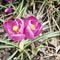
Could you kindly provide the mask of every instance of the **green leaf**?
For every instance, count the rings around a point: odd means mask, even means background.
[[[16,14],[19,9],[19,8],[21,4],[20,3],[13,14]]]
[[[30,60],[32,60],[31,57],[27,51],[28,50],[24,50],[24,51],[27,55],[29,59]]]
[[[22,10],[24,0],[22,0],[21,5],[19,11],[21,11],[21,8]]]
[[[25,16],[26,10],[27,12],[28,4],[29,3],[27,3],[24,10],[23,11],[23,16]]]
[[[0,45],[0,48],[14,48],[14,46],[10,46],[4,45]]]
[[[54,2],[55,1],[59,1],[57,0],[51,0]]]
[[[39,36],[36,38],[34,38],[36,39],[32,41],[25,46],[26,47],[31,44],[37,41],[40,41],[42,43],[46,41],[50,38],[57,37],[55,36],[60,36],[60,31],[56,31],[58,32],[50,32],[46,33],[41,36]]]
[[[21,60],[23,60],[23,51],[21,54]]]
[[[22,0],[22,1],[18,6],[15,11],[14,14],[18,14],[19,15],[20,14],[22,10],[23,4],[24,1]]]
[[[3,18],[2,20],[0,17],[0,21],[3,22],[5,22]]]
[[[21,17],[21,15],[25,14],[26,11],[28,6],[27,7],[27,3],[24,7],[19,9],[19,13],[17,17],[19,17],[17,18]]]
[[[18,51],[17,49],[7,60],[12,60],[12,59]]]
[[[10,42],[7,41],[0,38],[0,42],[3,43],[10,45],[17,47],[18,47],[16,43]]]
[[[5,6],[0,4],[0,8],[8,8]]]

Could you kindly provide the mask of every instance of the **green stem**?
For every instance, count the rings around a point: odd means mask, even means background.
[[[21,54],[17,57],[17,60],[20,58]]]
[[[13,14],[16,14],[21,4],[20,3]]]
[[[17,49],[7,60],[12,60],[12,59],[18,51]]]
[[[8,8],[6,6],[2,5],[0,5],[0,9],[1,7],[4,8]]]
[[[29,54],[25,49],[24,51],[27,55],[29,59],[30,60],[32,60],[30,55]]]
[[[23,51],[21,54],[21,60],[23,60]]]

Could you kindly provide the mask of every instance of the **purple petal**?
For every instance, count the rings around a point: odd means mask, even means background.
[[[35,30],[31,29],[34,34],[36,33],[37,29],[33,29]]]
[[[37,30],[35,34],[35,36],[38,36],[42,31],[43,27],[41,23],[38,23],[36,30],[37,28]]]
[[[15,2],[17,0],[4,0],[7,2]]]
[[[10,7],[9,7],[5,9],[5,13],[11,13],[12,12],[12,8]]]
[[[37,28],[38,22],[33,21],[33,23],[31,24],[35,25],[35,29],[31,29],[34,34],[35,34],[37,30],[36,26]]]
[[[37,18],[33,16],[31,16],[29,17],[24,20],[24,25],[25,23],[24,27],[25,25],[25,34],[28,38],[33,40],[35,36],[38,36],[42,31],[42,24],[40,23],[39,22]],[[32,29],[30,28],[31,24],[35,25],[35,29]],[[28,26],[30,27],[27,27]]]
[[[29,26],[27,26],[24,31],[25,34],[28,39],[33,40],[34,39],[34,35]]]
[[[15,41],[17,42],[20,41],[25,38],[25,35],[23,34],[12,34],[14,35],[10,35],[10,38]]]
[[[24,23],[21,19],[17,18],[16,19],[15,21],[11,20],[6,21],[3,25],[5,30],[9,35],[11,39],[17,42],[17,41],[21,41],[25,36],[23,33],[24,27]],[[13,29],[13,26],[18,26],[19,27],[18,32],[17,34]]]
[[[33,21],[32,19],[31,24],[35,25],[36,28],[38,24],[38,21]]]
[[[38,21],[36,17],[35,16],[32,16],[28,17],[23,21],[26,23],[24,23],[26,27],[29,23],[29,21],[32,21],[37,22]]]
[[[14,34],[13,30],[12,29],[14,25],[16,25],[15,21],[11,20],[6,21],[3,25],[5,30],[8,34]]]
[[[15,20],[17,25],[19,26],[19,33],[23,33],[24,25],[24,23],[22,19],[16,18],[16,20]]]

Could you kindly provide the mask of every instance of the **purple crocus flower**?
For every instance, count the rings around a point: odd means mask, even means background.
[[[9,7],[5,9],[5,13],[11,13],[13,9],[10,7]]]
[[[17,42],[18,41],[20,41],[26,36],[23,34],[24,24],[23,20],[22,20],[18,18],[15,19],[17,20],[12,21],[14,20],[9,20],[4,23],[3,25],[6,32],[7,32],[11,39]]]
[[[4,0],[7,2],[15,2],[17,0]]]
[[[24,29],[24,33],[28,39],[33,40],[35,36],[38,36],[42,31],[42,25],[38,20],[36,17],[32,16],[29,17],[27,17],[24,21],[25,26],[24,24],[25,28]]]

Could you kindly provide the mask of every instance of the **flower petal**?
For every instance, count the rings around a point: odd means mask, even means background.
[[[17,20],[15,20],[17,24],[19,27],[19,33],[23,33],[24,25],[24,23],[22,19],[18,18],[15,19]]]
[[[15,21],[11,20],[6,21],[3,25],[5,30],[8,34],[14,34],[13,30],[12,29],[14,25],[16,25]]]
[[[13,9],[10,7],[9,7],[5,9],[5,13],[11,13]]]
[[[15,0],[4,0],[7,2],[13,2],[17,0]]]
[[[38,36],[42,31],[43,27],[41,23],[38,23],[36,30],[37,28],[37,30],[35,34],[35,36]]]
[[[10,35],[10,38],[15,41],[17,42],[20,41],[25,38],[25,35],[23,34],[12,34],[14,35]]]
[[[27,26],[24,31],[25,34],[28,39],[33,40],[34,39],[34,35],[29,26]]]
[[[32,21],[37,22],[38,20],[35,16],[31,16],[29,17],[28,17],[23,21],[26,23],[24,23],[26,27],[29,23],[29,21]]]

